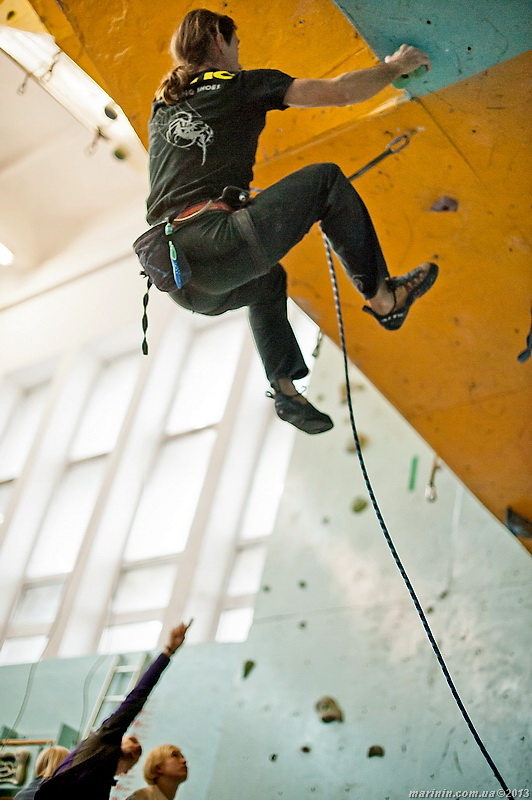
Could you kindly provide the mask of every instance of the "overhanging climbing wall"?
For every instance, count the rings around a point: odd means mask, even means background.
[[[410,269],[420,261],[430,259],[440,263],[440,278],[433,291],[414,310],[402,331],[388,334],[360,312],[361,300],[344,279],[340,281],[350,357],[492,512],[502,519],[508,506],[532,518],[531,475],[527,455],[532,449],[527,423],[532,397],[530,366],[515,359],[524,346],[530,323],[530,249],[525,232],[530,146],[526,141],[527,79],[531,57],[526,51],[526,3],[491,1],[488,14],[482,0],[449,3],[390,0],[378,4],[347,0],[338,4],[346,16],[328,0],[271,0],[266,4],[238,0],[206,4],[235,18],[239,29],[242,62],[246,68],[275,67],[300,77],[326,77],[369,66],[404,40],[426,49],[434,60],[434,72],[400,90],[391,87],[370,101],[349,108],[274,112],[261,141],[255,183],[263,187],[311,161],[336,161],[348,175],[375,156],[400,132],[412,132],[411,145],[356,182],[369,207],[393,275]],[[166,45],[179,18],[199,3],[131,0],[125,3],[114,0],[32,0],[33,7],[60,47],[99,80],[122,107],[145,141],[151,95],[170,63]],[[289,273],[291,294],[332,339],[338,339],[331,291],[320,238],[314,231],[284,262]],[[430,210],[443,195],[456,199],[457,211]],[[9,3],[0,5],[6,22]]]

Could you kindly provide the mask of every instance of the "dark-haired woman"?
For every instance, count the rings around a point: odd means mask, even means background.
[[[370,68],[342,74],[334,79],[297,79],[273,69],[242,70],[238,54],[239,42],[232,18],[203,9],[188,12],[172,37],[171,51],[176,66],[162,81],[154,101],[150,124],[149,160],[151,189],[147,203],[147,219],[151,226],[169,219],[174,229],[173,238],[190,265],[191,279],[171,295],[177,304],[196,312],[213,316],[247,305],[252,332],[269,381],[278,417],[311,434],[331,429],[333,421],[299,394],[292,383],[309,373],[286,313],[286,275],[279,261],[318,220],[351,280],[369,303],[363,308],[388,330],[400,328],[413,301],[427,291],[437,277],[437,265],[426,262],[401,278],[390,278],[370,217],[360,197],[335,164],[315,164],[303,168],[261,192],[249,205],[247,200],[258,140],[269,110],[296,107],[342,106],[367,100],[399,76],[423,66],[430,68],[428,55],[406,44],[382,63]]]

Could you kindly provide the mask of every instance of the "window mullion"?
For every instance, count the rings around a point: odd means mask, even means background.
[[[134,396],[113,455],[112,482],[105,503],[93,532],[93,541],[82,568],[76,578],[77,587],[72,587],[73,599],[58,654],[63,657],[97,650],[102,632],[107,623],[113,594],[122,565],[123,555],[136,506],[148,473],[148,465],[154,460],[170,401],[170,395],[178,374],[180,361],[187,352],[189,329],[171,306],[160,308],[159,322],[152,331],[150,343],[155,356],[143,362]],[[94,586],[98,587],[98,607],[94,608]]]
[[[248,337],[244,337],[241,345],[239,357],[222,419],[217,428],[217,435],[190,530],[186,546],[182,556],[181,566],[167,611],[164,617],[161,635],[161,642],[176,623],[176,618],[183,617],[190,595],[205,538],[205,532],[212,511],[212,507],[226,458],[228,448],[242,401],[242,388],[249,370],[253,351]]]
[[[59,478],[63,473],[67,449],[90,383],[95,366],[93,359],[86,359],[76,362],[74,352],[67,352],[57,371],[48,394],[37,432],[24,468],[14,489],[12,500],[13,512],[5,533],[0,564],[0,606],[6,610],[4,619],[0,621],[0,639],[4,639],[5,629],[23,585],[28,564],[42,527],[42,521]]]

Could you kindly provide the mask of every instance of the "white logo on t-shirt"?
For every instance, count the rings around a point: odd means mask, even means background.
[[[159,130],[169,144],[182,148],[188,148],[194,145],[199,146],[203,153],[202,165],[205,163],[207,147],[211,144],[214,138],[214,133],[212,129],[190,105],[186,103],[190,111],[181,110],[176,113],[172,113],[170,119],[165,115],[164,122],[158,125]]]

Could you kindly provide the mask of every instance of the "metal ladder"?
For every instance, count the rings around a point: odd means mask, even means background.
[[[148,657],[148,653],[144,652],[139,657],[137,661],[129,664],[124,662],[124,656],[120,655],[114,655],[101,689],[97,698],[82,735],[82,740],[89,735],[105,704],[111,703],[116,704],[121,703],[137,683]],[[124,694],[116,694],[110,693],[111,686],[116,676],[121,674],[129,674],[130,678],[127,684],[126,689]]]

